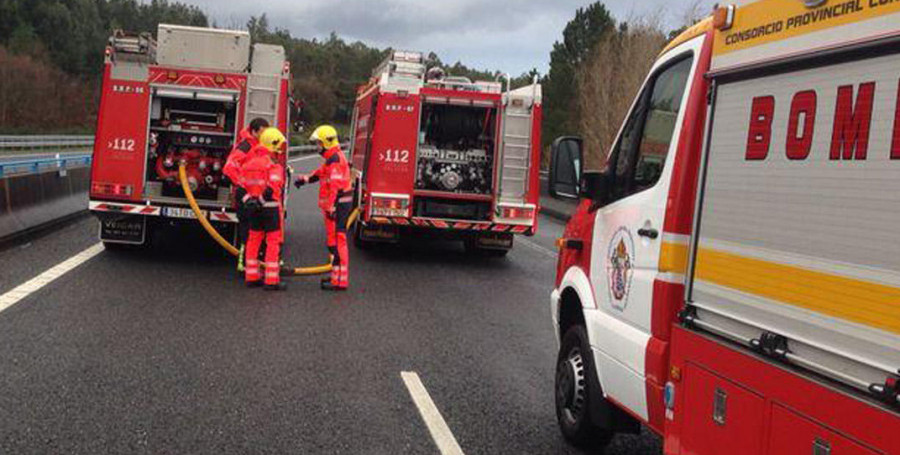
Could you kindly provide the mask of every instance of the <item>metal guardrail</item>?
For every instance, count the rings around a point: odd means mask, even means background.
[[[57,153],[55,157],[26,158],[28,156],[14,157],[9,161],[0,160],[0,179],[7,176],[39,172],[45,170],[58,170],[64,173],[66,168],[91,165],[92,153]],[[92,147],[94,140],[94,136],[0,136],[0,159],[4,152],[43,149],[57,149],[69,147]],[[289,148],[289,155],[317,152],[318,147],[314,145],[302,145]],[[346,147],[348,143],[341,146]]]
[[[304,153],[318,152],[318,145],[311,145],[307,144],[307,145],[296,146],[288,148],[289,155],[294,155]],[[346,151],[346,150],[350,143],[343,143],[339,145],[341,145],[342,149]]]
[[[47,158],[16,161],[0,162],[0,178],[12,175],[35,173],[45,170],[57,170],[64,175],[66,170],[71,167],[85,167],[91,164],[92,158],[91,154],[58,156],[54,158]]]
[[[77,136],[55,135],[40,136],[36,135],[16,136],[4,136],[0,135],[0,152],[10,150],[19,150],[49,148],[86,147],[91,147],[94,143],[94,136]],[[294,154],[312,152],[317,151],[317,146],[313,145],[301,145],[289,148],[289,153]],[[350,144],[345,143],[341,146],[345,148]]]
[[[77,147],[92,147],[94,142],[94,136],[0,136],[0,151],[15,150],[27,150],[53,148],[55,149]]]

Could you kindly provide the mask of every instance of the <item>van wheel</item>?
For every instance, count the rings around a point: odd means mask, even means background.
[[[608,429],[599,428],[593,424],[590,403],[591,396],[602,391],[592,389],[587,374],[594,374],[594,363],[587,339],[586,329],[581,325],[575,325],[568,330],[564,336],[559,353],[556,371],[555,388],[555,401],[558,424],[563,435],[570,443],[578,447],[596,449],[604,448],[611,442],[614,432]]]

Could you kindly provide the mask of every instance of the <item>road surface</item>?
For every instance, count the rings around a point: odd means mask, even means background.
[[[506,260],[467,257],[459,245],[415,243],[363,252],[352,250],[351,293],[329,295],[318,290],[318,278],[291,278],[288,293],[268,293],[242,286],[230,262],[200,232],[159,238],[153,252],[99,252],[51,282],[35,290],[4,310],[0,302],[0,453],[323,453],[362,454],[439,453],[432,431],[442,426],[465,454],[581,454],[565,444],[556,427],[552,390],[556,348],[548,312],[548,296],[554,280],[554,243],[563,226],[543,217],[539,236],[519,240]],[[87,217],[48,235],[0,252],[0,296],[96,244],[97,221]],[[292,192],[286,257],[293,264],[312,265],[325,260],[324,234],[315,204],[315,187]],[[659,454],[659,439],[646,434],[618,437],[608,454]],[[425,421],[407,386],[413,372],[440,417]],[[296,160],[297,170],[309,170],[319,158]]]

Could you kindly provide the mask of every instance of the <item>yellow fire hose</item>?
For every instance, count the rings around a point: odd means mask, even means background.
[[[186,167],[185,163],[181,163],[179,167],[179,177],[183,190],[191,208],[199,222],[211,237],[220,245],[233,256],[238,256],[241,252],[221,236],[203,214],[194,196],[189,184],[186,173]],[[319,266],[292,269],[292,275],[316,275],[325,274],[331,272],[333,266],[330,263]],[[359,214],[359,209],[352,211],[347,223],[347,229],[349,230],[357,219]]]

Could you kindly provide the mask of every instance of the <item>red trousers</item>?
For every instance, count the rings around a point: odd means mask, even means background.
[[[268,209],[257,213],[251,218],[250,229],[246,245],[245,280],[249,282],[258,282],[261,278],[261,270],[265,285],[277,285],[280,281],[280,251],[283,238],[281,227],[281,213],[275,209]],[[266,243],[265,260],[260,268],[259,255],[261,245],[264,239]]]
[[[330,218],[327,213],[323,212],[327,237],[327,245],[329,250],[333,257],[332,262],[331,283],[335,286],[345,288],[349,287],[349,254],[347,240],[347,223],[351,209],[351,204],[347,203],[338,203],[334,213],[334,217]]]

